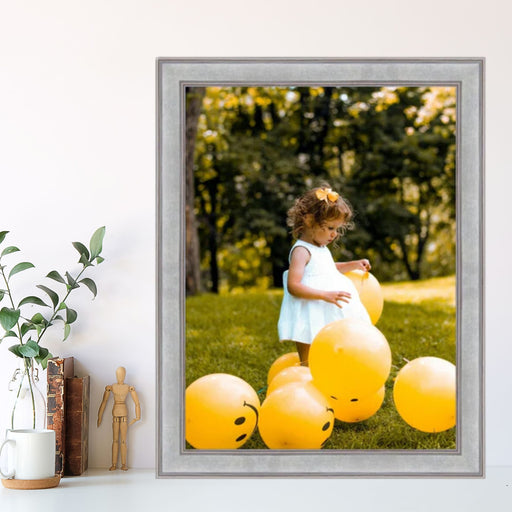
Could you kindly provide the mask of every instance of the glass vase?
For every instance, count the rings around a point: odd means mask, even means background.
[[[19,366],[14,372],[9,383],[8,388],[11,394],[11,406],[10,429],[45,429],[47,415],[45,393],[42,392],[42,386],[46,391],[46,386],[40,380],[40,374],[42,378],[42,370],[34,365],[33,359],[29,358],[24,358]]]

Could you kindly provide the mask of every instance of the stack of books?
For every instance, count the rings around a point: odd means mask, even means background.
[[[88,468],[88,435],[90,388],[90,377],[76,377],[74,369],[74,357],[68,358],[53,358],[48,361],[47,372],[47,428],[55,431],[56,439],[56,474],[63,476],[79,476]]]

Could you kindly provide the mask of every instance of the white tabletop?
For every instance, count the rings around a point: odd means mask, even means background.
[[[34,512],[93,511],[148,512],[152,510],[193,512],[198,511],[214,511],[259,512],[276,510],[294,512],[305,511],[318,512],[322,511],[423,512],[489,511],[498,512],[512,511],[512,466],[487,468],[485,478],[446,478],[442,479],[428,478],[381,478],[377,479],[355,478],[304,479],[268,478],[219,479],[205,478],[157,478],[155,470],[135,470],[110,472],[105,469],[91,469],[79,477],[66,477],[53,489],[23,491],[0,488],[0,512]]]

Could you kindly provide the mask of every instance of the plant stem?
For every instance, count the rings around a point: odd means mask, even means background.
[[[31,358],[24,358],[24,370],[18,390],[15,403],[11,415],[11,428],[14,429],[14,417],[17,404],[21,391],[25,376],[27,376],[29,384],[32,406],[32,423],[33,429],[35,429],[36,423],[36,413],[34,392],[29,371],[29,363],[32,368]],[[9,284],[8,280],[5,275],[3,268],[1,270],[8,296],[13,310],[16,309]],[[18,338],[21,345],[24,345],[23,341],[19,319],[16,323],[18,334]]]
[[[34,391],[31,378],[33,369],[32,366],[32,362],[31,358],[24,358],[24,370],[21,374],[21,380],[18,389],[15,402],[11,414],[11,429],[15,428],[14,424],[14,420],[16,409],[23,385],[25,377],[28,379],[29,386],[31,398],[32,408],[32,428],[35,429],[36,427],[36,409]]]
[[[35,429],[36,427],[36,410],[34,392],[32,384],[32,373],[33,369],[32,364],[32,359],[24,358],[25,372],[26,370],[29,385],[32,405],[32,428]]]
[[[6,286],[7,293],[9,297],[12,307],[13,311],[14,310],[16,309],[15,304],[13,300],[10,288],[9,283],[5,275],[3,268],[1,268],[2,275]],[[18,333],[18,338],[20,342],[21,346],[23,343],[20,325],[18,320],[16,324],[17,325]]]
[[[25,377],[25,372],[22,372],[21,381],[19,385],[18,390],[14,404],[11,414],[11,429],[14,429],[14,419],[16,408],[21,391],[23,382],[23,380]]]
[[[53,314],[48,322],[42,330],[40,334],[38,336],[36,342],[39,344],[40,341],[45,332],[55,318],[59,310],[58,309],[54,309]],[[65,303],[65,302],[73,289],[71,286],[63,299],[60,303]],[[78,281],[78,280],[83,273],[87,267],[84,264],[84,268],[82,269],[74,280],[74,281]]]

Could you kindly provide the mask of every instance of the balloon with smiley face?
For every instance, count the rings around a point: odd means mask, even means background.
[[[332,432],[334,423],[334,412],[328,399],[316,388],[312,382],[291,382],[280,387],[267,396],[261,407],[258,427],[261,437],[268,448],[273,449],[320,449],[330,436]]]
[[[318,332],[312,343],[309,354],[309,365],[315,383],[324,394],[329,397],[334,396],[339,399],[346,398],[351,399],[355,398],[359,399],[372,393],[376,393],[384,384],[390,372],[391,366],[391,352],[388,342],[382,333],[372,324],[356,318],[350,317],[329,323]]]
[[[185,433],[186,439],[195,449],[238,449],[250,438],[257,426],[260,407],[260,402],[257,394],[251,386],[241,378],[228,374],[218,373],[203,376],[190,384],[187,388],[185,394]]]
[[[337,420],[349,423],[354,423],[366,420],[373,416],[380,409],[384,399],[385,393],[385,386],[382,386],[377,392],[358,398],[350,398],[336,399],[335,397],[331,397],[331,403],[334,410],[334,414]]]

